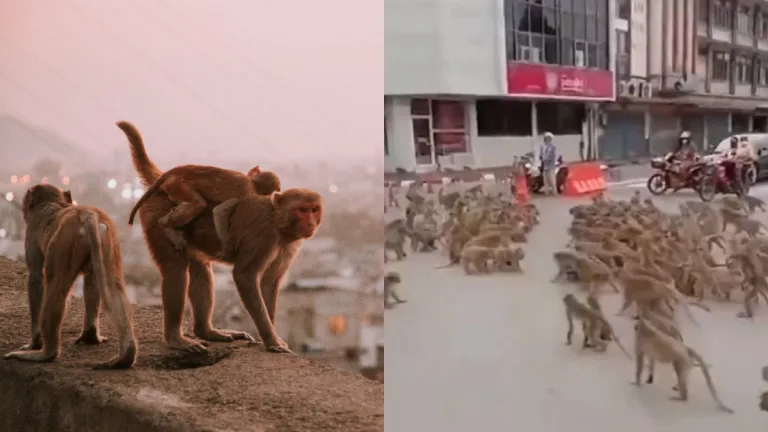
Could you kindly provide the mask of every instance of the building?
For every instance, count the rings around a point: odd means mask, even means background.
[[[437,167],[492,167],[510,165],[514,156],[533,150],[539,134],[548,131],[555,135],[555,142],[567,161],[582,157],[581,142],[591,149],[597,141],[601,103],[615,101],[615,89],[613,37],[614,1],[604,0],[385,0],[385,168],[390,172],[398,168],[409,170],[431,170]]]
[[[648,0],[618,0],[614,22],[618,88],[617,103],[604,105],[598,150],[600,159],[628,159],[661,154],[670,149],[681,130],[686,129],[692,132],[696,144],[700,150],[711,149],[731,133],[765,130],[768,110],[768,29],[768,1],[693,0],[656,1]]]

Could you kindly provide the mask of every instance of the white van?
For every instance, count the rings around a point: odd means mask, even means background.
[[[713,155],[721,155],[726,153],[731,150],[730,142],[732,137],[737,137],[740,142],[745,141],[751,145],[753,153],[756,157],[755,170],[756,176],[755,181],[763,179],[768,177],[768,133],[745,133],[743,134],[735,134],[727,137],[720,142],[713,151]]]

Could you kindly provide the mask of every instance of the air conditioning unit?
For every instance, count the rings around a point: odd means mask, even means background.
[[[578,50],[578,49],[574,51],[574,62],[575,66],[580,67],[585,67],[586,64],[585,59],[585,52],[582,50]]]
[[[523,46],[519,48],[519,57],[523,62],[540,63],[541,61],[541,50],[537,47]]]
[[[673,87],[674,91],[678,93],[685,94],[695,92],[698,85],[698,78],[691,76],[685,76],[673,82]]]

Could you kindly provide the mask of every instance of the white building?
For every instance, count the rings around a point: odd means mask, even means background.
[[[385,0],[385,169],[390,172],[398,168],[409,170],[432,170],[439,164],[444,167],[495,167],[509,165],[514,157],[532,150],[542,132],[549,131],[555,135],[555,142],[566,160],[579,159],[581,141],[595,154],[599,123],[598,104],[615,100],[616,84],[614,73],[614,1],[604,0]]]

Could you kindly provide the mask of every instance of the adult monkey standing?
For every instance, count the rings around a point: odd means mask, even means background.
[[[233,259],[226,261],[216,258],[222,247],[213,222],[212,210],[218,203],[207,203],[207,208],[188,224],[182,227],[187,245],[186,250],[178,250],[166,236],[159,220],[174,205],[165,194],[157,193],[148,198],[139,211],[146,242],[152,257],[161,272],[161,286],[164,316],[164,339],[170,348],[198,352],[207,350],[203,343],[184,337],[181,330],[185,302],[188,294],[192,306],[194,335],[202,340],[227,342],[239,339],[254,340],[247,332],[213,328],[211,321],[214,299],[211,259],[234,264],[233,277],[243,303],[257,327],[267,350],[275,352],[291,352],[275,332],[274,323],[278,286],[302,240],[314,234],[320,219],[310,212],[317,208],[322,216],[322,206],[319,195],[310,191],[292,189],[270,196],[231,196],[243,199],[232,209],[229,228],[236,246]],[[148,186],[155,182],[162,173],[148,157],[139,131],[129,122],[117,122],[118,126],[126,135],[130,143],[133,164],[143,183]],[[305,222],[312,219],[312,229],[307,231]],[[287,232],[296,227],[301,228],[301,232]],[[264,236],[251,233],[270,233]]]

